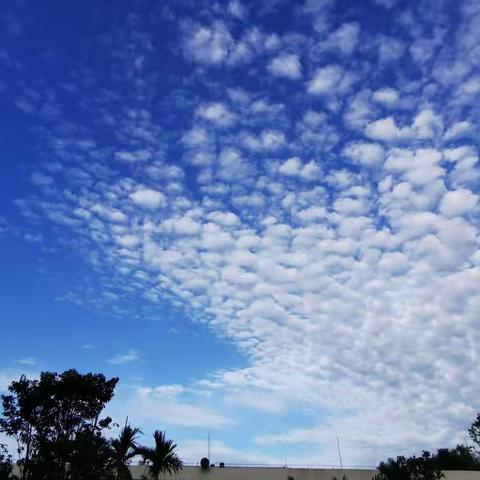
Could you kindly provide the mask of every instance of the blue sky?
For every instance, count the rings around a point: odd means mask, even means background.
[[[77,2],[16,0],[2,6],[0,14],[0,144],[2,151],[0,186],[0,315],[4,340],[0,354],[0,390],[20,374],[72,368],[120,376],[120,385],[109,412],[121,423],[126,415],[146,432],[161,428],[176,440],[185,461],[196,461],[206,454],[206,433],[212,434],[212,461],[252,463],[337,464],[336,435],[340,437],[345,465],[373,465],[388,455],[416,453],[465,441],[467,429],[478,408],[480,290],[478,124],[480,87],[480,4],[476,1],[323,0],[246,2],[160,1]]]

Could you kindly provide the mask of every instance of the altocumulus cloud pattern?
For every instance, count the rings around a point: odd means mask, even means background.
[[[190,319],[192,332],[198,325],[233,343],[243,357],[243,364],[225,368],[220,357],[201,375],[184,382],[132,382],[118,394],[118,412],[125,408],[137,423],[177,427],[181,455],[195,461],[203,452],[202,436],[207,428],[218,432],[213,447],[222,460],[282,463],[288,451],[289,463],[336,463],[336,434],[340,435],[344,457],[348,464],[371,464],[389,455],[447,446],[466,440],[464,433],[478,408],[480,290],[478,124],[480,112],[480,3],[476,1],[325,0],[244,2],[176,1],[63,2],[51,0],[4,5],[2,18],[4,45],[0,50],[2,103],[15,105],[16,122],[31,135],[31,161],[20,170],[25,187],[10,198],[11,207],[0,228],[41,246],[45,256],[67,248],[81,259],[87,272],[65,287],[61,300],[120,318],[129,316],[135,329],[158,309]],[[132,364],[147,354],[138,346],[111,353],[109,365]]]

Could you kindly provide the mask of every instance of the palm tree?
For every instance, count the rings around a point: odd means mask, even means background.
[[[155,445],[153,448],[147,447],[142,447],[138,448],[137,453],[143,457],[143,463],[148,465],[148,469],[151,479],[158,480],[161,473],[165,474],[167,471],[171,476],[172,472],[176,473],[183,468],[183,463],[175,452],[177,445],[171,440],[166,438],[165,433],[157,430],[153,435],[155,441]]]
[[[128,465],[133,457],[138,454],[137,450],[138,446],[136,442],[138,435],[142,433],[140,429],[132,427],[126,423],[120,433],[119,437],[115,439],[111,439],[110,444],[112,448],[112,454],[114,466],[116,473],[116,480],[132,480],[132,476]]]

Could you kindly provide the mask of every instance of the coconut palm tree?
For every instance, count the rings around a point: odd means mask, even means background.
[[[132,427],[126,423],[120,433],[119,437],[115,439],[111,439],[110,443],[112,450],[112,457],[116,474],[116,480],[132,480],[132,476],[128,465],[134,456],[138,454],[137,451],[138,445],[136,441],[138,437],[138,435],[142,433],[140,429]]]
[[[166,438],[165,432],[159,431],[157,429],[153,435],[155,441],[155,445],[153,448],[147,447],[142,447],[138,448],[137,453],[143,457],[143,463],[148,466],[148,472],[151,479],[158,480],[161,473],[164,474],[168,472],[169,474],[176,473],[182,469],[183,463],[175,452],[177,445],[171,440]]]

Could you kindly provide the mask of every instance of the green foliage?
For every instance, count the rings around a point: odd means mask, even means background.
[[[155,447],[139,447],[137,440],[142,431],[126,424],[117,438],[107,440],[103,434],[113,424],[110,417],[101,417],[104,407],[112,398],[118,378],[107,379],[101,374],[81,374],[74,370],[69,370],[62,373],[43,372],[38,380],[30,380],[23,376],[9,386],[9,394],[1,396],[3,411],[0,421],[0,432],[15,439],[18,445],[20,480],[132,480],[128,466],[135,455],[141,455],[151,477],[155,479],[162,473],[178,472],[184,466],[175,452],[176,445],[159,430],[154,433]],[[0,444],[0,480],[11,480],[12,462],[4,446]]]
[[[19,446],[21,480],[71,480],[108,480],[114,477],[108,472],[113,471],[109,443],[101,434],[111,425],[110,417],[100,418],[103,408],[112,397],[118,378],[107,380],[100,374],[89,374],[83,375],[74,370],[69,370],[61,374],[43,371],[39,380],[29,380],[24,376],[9,386],[10,395],[2,395],[3,415],[0,419],[0,431],[14,438]]]
[[[439,449],[436,454],[432,455],[429,451],[424,451],[421,457],[408,457],[398,456],[395,460],[390,458],[385,462],[381,462],[378,467],[379,474],[375,476],[373,480],[441,480],[443,470],[480,470],[480,415],[479,413],[469,429],[469,433],[472,440],[475,444],[476,448],[470,446],[458,444],[454,449],[447,448]]]
[[[138,454],[138,449],[137,438],[142,433],[140,429],[131,427],[130,425],[126,424],[120,433],[119,437],[110,441],[112,452],[112,456],[117,480],[133,480],[128,466],[134,456]]]
[[[381,462],[377,468],[379,472],[378,479],[381,480],[440,480],[444,475],[436,466],[432,459],[431,453],[425,450],[420,458],[415,456],[409,457],[399,456],[395,459],[390,458],[385,462]]]
[[[13,467],[12,459],[7,450],[4,444],[0,444],[0,480],[8,480],[12,478],[11,475]]]
[[[165,432],[159,431],[155,431],[154,436],[155,445],[153,448],[147,447],[141,447],[136,451],[143,457],[143,461],[148,467],[148,472],[151,479],[158,480],[160,474],[165,474],[167,471],[169,474],[176,473],[183,468],[183,463],[177,455],[175,451],[177,445],[171,440],[166,438]]]
[[[475,443],[477,451],[477,454],[480,454],[480,414],[477,414],[477,416],[475,420],[471,425],[468,431],[471,438],[474,443]]]
[[[432,460],[436,468],[440,470],[480,470],[480,463],[478,457],[476,456],[473,448],[468,446],[459,444],[453,449],[443,448],[445,449],[440,449],[432,456]]]

